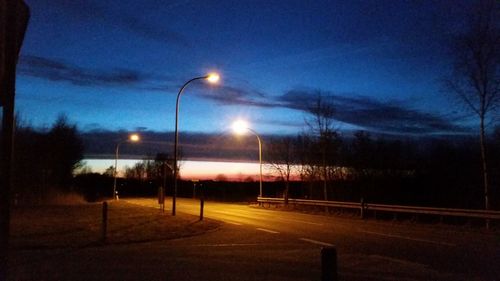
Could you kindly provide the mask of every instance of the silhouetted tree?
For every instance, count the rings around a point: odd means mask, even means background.
[[[16,140],[14,153],[13,176],[13,180],[15,191],[33,199],[37,197],[39,201],[43,199],[48,189],[55,188],[68,191],[71,187],[74,170],[79,167],[83,156],[83,145],[75,125],[69,124],[65,116],[61,114],[50,129],[44,133],[27,126],[18,125],[16,132]]]
[[[77,130],[76,125],[68,123],[67,117],[64,115],[60,115],[48,133],[46,140],[47,140],[46,147],[47,154],[45,160],[48,166],[47,172],[51,183],[63,188],[69,188],[73,176],[73,171],[80,165],[83,155],[84,147]]]
[[[143,160],[143,161],[136,163],[135,163],[133,167],[128,167],[128,165],[125,169],[125,177],[128,179],[137,179],[142,181],[146,180],[146,163],[144,162],[148,160]]]
[[[351,157],[352,166],[355,168],[357,173],[362,176],[366,175],[368,168],[374,168],[373,163],[375,159],[374,154],[374,146],[373,142],[369,133],[365,131],[357,131],[354,135],[354,139],[352,140],[351,151],[352,154]]]
[[[215,181],[220,182],[227,182],[228,180],[227,176],[223,174],[219,174],[215,177]]]
[[[288,199],[290,183],[290,177],[296,166],[297,162],[296,156],[295,149],[292,137],[286,136],[288,137],[283,137],[271,139],[270,144],[268,148],[268,161],[271,167],[279,176],[285,184],[285,189],[283,194],[286,206],[288,203]]]
[[[114,166],[110,166],[104,171],[103,175],[106,176],[110,177],[114,177]]]
[[[163,153],[157,153],[155,159],[155,176],[157,183],[158,181],[159,186],[165,185],[169,182],[172,182],[173,172],[173,160],[168,158],[170,157],[167,154]],[[166,186],[163,187],[166,188]]]
[[[480,144],[484,190],[485,209],[489,209],[489,194],[488,167],[486,143],[486,135],[485,128],[489,115],[498,105],[500,101],[500,71],[499,67],[500,59],[500,32],[498,19],[500,18],[499,7],[498,1],[492,0],[487,1],[480,1],[476,9],[469,19],[469,23],[468,30],[462,34],[458,35],[453,42],[452,47],[453,63],[453,70],[452,77],[446,80],[446,84],[449,90],[453,93],[472,111],[479,117],[479,126]]]
[[[136,179],[142,181],[146,181],[153,182],[159,186],[163,184],[165,177],[171,178],[172,174],[172,160],[168,158],[168,155],[162,153],[158,153],[153,160],[146,158],[141,161],[137,163],[132,167],[126,167],[125,172],[125,177],[128,179]]]
[[[337,162],[338,153],[341,143],[340,135],[335,127],[334,129],[334,108],[332,103],[328,100],[329,96],[321,91],[317,91],[313,101],[309,106],[308,109],[312,116],[305,121],[309,128],[311,136],[314,141],[313,150],[311,151],[312,155],[316,155],[313,164],[318,166],[323,184],[323,194],[324,200],[328,200],[328,181],[332,179],[335,172],[335,165]]]
[[[296,150],[299,166],[299,172],[300,178],[303,183],[307,183],[308,187],[308,197],[312,199],[313,193],[313,184],[317,177],[318,173],[318,168],[316,164],[315,157],[311,153],[313,150],[313,141],[312,136],[306,133],[303,133],[298,135],[295,142],[296,144]]]

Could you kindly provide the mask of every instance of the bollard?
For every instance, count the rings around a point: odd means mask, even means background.
[[[323,247],[321,251],[321,280],[324,281],[337,281],[338,279],[337,268],[337,255],[336,248],[334,247]]]
[[[202,199],[204,198],[200,199],[200,221],[203,220],[204,204],[204,199]]]
[[[204,191],[200,183],[199,187],[200,193],[200,221],[203,220],[204,204]]]
[[[103,202],[102,215],[102,233],[101,240],[104,244],[106,242],[107,234],[107,227],[108,209],[108,204],[105,200],[105,202]]]
[[[160,209],[161,212],[163,213],[165,209],[164,203],[165,199],[165,190],[161,185],[158,189],[158,202]]]
[[[365,211],[365,205],[364,198],[361,198],[360,203],[360,218],[363,219],[365,218],[364,209]]]

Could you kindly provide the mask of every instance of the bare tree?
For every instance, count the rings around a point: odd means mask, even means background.
[[[296,161],[294,148],[293,141],[292,137],[288,136],[272,139],[271,139],[270,143],[268,159],[270,166],[279,176],[285,184],[284,197],[285,205],[288,205],[290,178],[293,172]]]
[[[313,196],[312,188],[314,180],[318,177],[318,168],[316,163],[315,158],[311,153],[313,150],[313,138],[309,133],[303,132],[297,136],[295,148],[296,148],[296,156],[298,157],[299,171],[300,178],[302,182],[307,182],[309,187],[309,191],[308,198],[312,198]]]
[[[128,179],[137,179],[142,181],[146,179],[146,165],[143,160],[142,162],[135,163],[133,167],[126,167],[125,170],[125,177]]]
[[[351,146],[353,159],[352,160],[352,164],[355,169],[357,174],[362,177],[366,176],[370,168],[374,169],[374,165],[371,165],[374,159],[373,150],[374,145],[369,132],[363,131],[356,131],[354,135]]]
[[[316,164],[320,167],[321,180],[323,181],[323,192],[324,200],[328,200],[328,180],[331,179],[334,172],[334,168],[336,153],[340,145],[340,137],[337,130],[334,126],[334,108],[332,103],[328,99],[328,95],[320,91],[317,91],[313,101],[307,110],[313,115],[310,119],[306,120],[306,123],[310,129],[312,135],[315,140],[314,151],[317,156],[315,160]]]
[[[468,29],[463,33],[457,36],[453,42],[452,47],[453,63],[453,77],[446,80],[446,84],[453,94],[457,96],[479,119],[480,151],[481,151],[482,167],[484,190],[485,208],[490,209],[489,196],[488,167],[486,145],[485,129],[490,113],[495,110],[500,101],[499,90],[500,92],[500,71],[499,67],[500,57],[499,6],[497,1],[493,0],[481,1],[470,18]]]

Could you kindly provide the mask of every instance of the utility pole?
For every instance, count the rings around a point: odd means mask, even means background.
[[[2,121],[0,145],[0,280],[7,280],[8,250],[10,227],[10,198],[14,134],[14,121],[15,81],[17,59],[23,40],[29,17],[29,7],[21,0],[0,0],[0,104],[2,108]]]

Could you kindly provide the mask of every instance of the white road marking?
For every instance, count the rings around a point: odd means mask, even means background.
[[[368,231],[361,231],[359,232],[375,235],[382,236],[407,240],[419,242],[423,242],[428,243],[441,245],[452,246],[456,246],[456,245],[452,243],[442,242],[424,239],[418,238],[413,238],[411,237],[398,235],[381,233]]]
[[[240,226],[243,225],[243,224],[235,222],[229,221],[223,221],[226,223]]]
[[[280,220],[293,222],[305,224],[315,225],[319,226],[323,226],[325,224],[321,223],[318,223],[306,221],[300,220],[292,219],[281,217],[274,217]]]
[[[278,234],[280,232],[275,231],[262,228],[255,228],[258,230],[274,234]]]
[[[311,243],[324,246],[335,246],[332,244],[320,241],[310,239],[306,238],[302,238],[298,239],[300,240]]]
[[[263,244],[251,243],[227,243],[225,244],[204,244],[190,245],[188,246],[195,247],[233,247],[250,246],[258,246]]]

